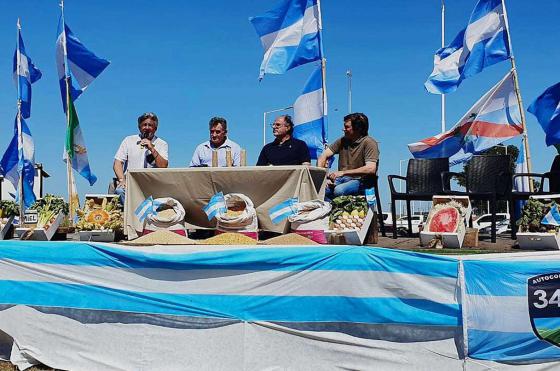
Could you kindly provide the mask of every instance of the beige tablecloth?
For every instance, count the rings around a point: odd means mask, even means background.
[[[326,181],[326,169],[309,166],[275,166],[261,167],[252,166],[248,167],[224,168],[179,168],[130,170],[127,175],[127,190],[124,221],[128,239],[136,238],[144,226],[134,214],[134,210],[148,197],[171,197],[177,199],[185,209],[187,226],[191,228],[215,228],[215,220],[209,221],[202,209],[216,192],[245,194],[252,200],[257,211],[259,228],[269,231],[282,232],[286,231],[286,222],[274,225],[268,215],[269,208],[291,197],[299,197],[300,202],[319,198],[323,200]]]

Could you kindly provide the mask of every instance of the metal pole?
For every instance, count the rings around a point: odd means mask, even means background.
[[[441,5],[441,48],[445,47],[445,7],[444,0],[442,0]],[[445,111],[445,94],[441,94],[441,133],[445,132],[446,128]]]
[[[20,164],[24,165],[23,158],[19,158],[21,155],[22,157],[24,151],[20,152],[19,149],[23,147],[23,139],[21,121],[21,93],[20,91],[21,87],[19,83],[19,78],[16,78],[17,90],[18,97],[17,102],[17,123],[18,139],[18,170],[19,174],[18,185],[19,211],[19,226],[23,225],[24,221],[24,208],[25,204],[24,200],[23,183],[24,170],[24,166],[20,169]],[[21,25],[18,17],[17,24],[17,53],[16,51],[17,58],[16,65],[17,71],[18,75],[21,64],[20,45],[19,45]]]
[[[349,68],[346,72],[346,73],[348,80],[348,112],[349,114],[352,113],[352,72]]]

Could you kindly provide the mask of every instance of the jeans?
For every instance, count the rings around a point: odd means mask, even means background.
[[[334,198],[345,195],[356,195],[363,194],[365,190],[365,187],[361,180],[347,176],[343,176],[335,179],[334,183],[334,187],[327,187],[325,194],[325,200],[330,201]]]
[[[119,195],[119,200],[121,205],[124,206],[126,191],[127,190],[123,187],[117,187],[115,190],[115,194]]]

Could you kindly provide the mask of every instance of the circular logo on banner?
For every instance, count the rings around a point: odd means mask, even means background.
[[[528,297],[529,315],[533,331],[538,338],[560,347],[560,273],[549,273],[528,278]]]

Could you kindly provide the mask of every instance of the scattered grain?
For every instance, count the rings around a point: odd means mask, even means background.
[[[222,233],[204,240],[198,241],[198,244],[213,245],[256,245],[257,241],[240,233],[225,232],[227,233]]]
[[[266,240],[261,243],[267,245],[318,245],[318,243],[312,240],[300,235],[296,233],[290,233],[288,234],[271,238]]]
[[[158,230],[156,231],[140,237],[131,241],[126,242],[125,244],[130,245],[193,245],[198,243],[195,241],[171,231],[165,230]]]

